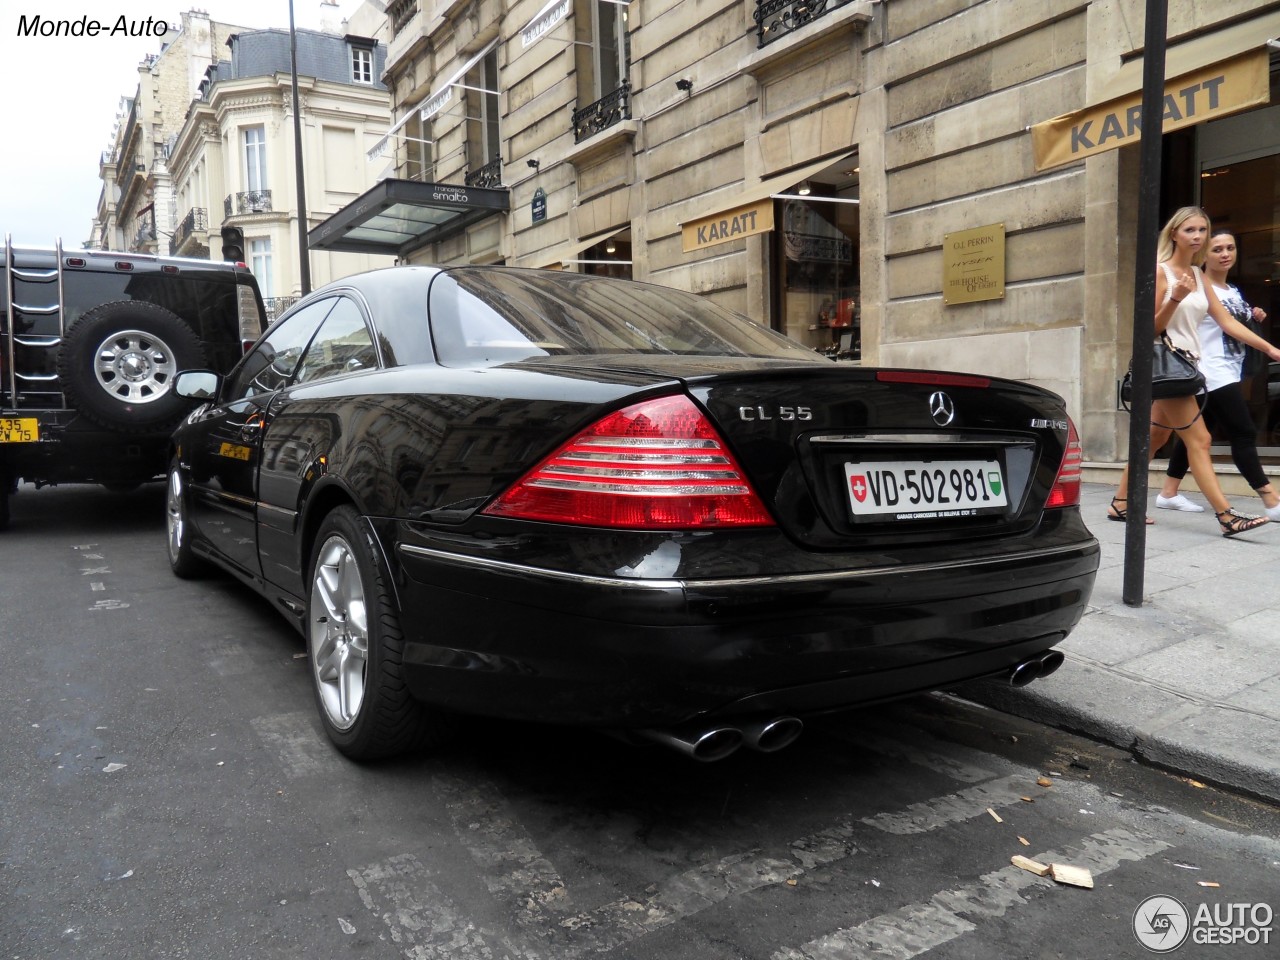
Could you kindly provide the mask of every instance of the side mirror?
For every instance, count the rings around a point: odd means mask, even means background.
[[[178,396],[194,400],[213,400],[217,395],[221,378],[213,371],[202,370],[180,371],[175,379],[173,389]]]

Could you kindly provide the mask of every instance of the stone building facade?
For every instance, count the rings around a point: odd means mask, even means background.
[[[183,13],[179,24],[169,26],[161,52],[147,56],[138,66],[139,84],[133,96],[122,98],[110,145],[100,160],[100,176],[103,184],[88,244],[90,248],[151,253],[163,252],[173,228],[173,185],[167,161],[167,142],[182,125],[188,107],[209,67],[225,54],[227,39],[244,28],[210,20],[208,14],[194,10]]]
[[[1086,158],[1047,163],[1036,148],[1050,118],[1105,110],[1140,91],[1145,4],[1140,0],[636,0],[391,0],[387,78],[395,120],[369,162],[394,164],[394,174],[312,233],[313,242],[333,250],[361,242],[410,262],[492,262],[618,274],[703,293],[842,361],[976,371],[1038,383],[1063,395],[1081,431],[1088,461],[1111,464],[1124,458],[1128,418],[1117,406],[1117,384],[1130,356],[1140,167],[1134,137],[1110,131]],[[1167,29],[1168,91],[1161,198],[1161,219],[1181,204],[1199,202],[1242,234],[1241,289],[1275,317],[1280,243],[1276,214],[1280,145],[1274,39],[1280,35],[1280,4],[1271,0],[1222,0],[1213,4],[1170,3]],[[1262,94],[1195,109],[1179,79],[1204,74],[1203,96],[1231,89],[1243,60],[1261,69]],[[1265,453],[1280,454],[1280,422],[1264,381],[1250,387]],[[985,270],[976,296],[951,297],[970,262]],[[972,260],[955,255],[957,236],[999,252]],[[1075,150],[1102,128],[1055,134]]]
[[[270,314],[275,315],[296,300],[301,291],[290,36],[287,28],[257,30],[211,22],[204,13],[185,12],[177,37],[139,67],[142,83],[118,126],[113,148],[103,166],[104,187],[93,243],[99,248],[202,258],[223,257],[222,227],[243,231],[243,258],[256,275]],[[376,35],[388,29],[380,4],[364,3],[346,21],[331,19],[322,30],[296,29],[305,198],[308,226],[323,220],[371,186],[378,172],[364,161],[366,146],[384,133],[390,121],[389,93],[382,81],[387,45]],[[315,252],[309,256],[312,285],[393,262],[387,257],[368,254]]]

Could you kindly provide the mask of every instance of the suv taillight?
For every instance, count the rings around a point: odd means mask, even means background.
[[[609,414],[574,437],[526,474],[483,511],[488,515],[592,526],[635,529],[710,528],[768,526],[774,523],[735,459],[709,421],[687,396],[675,395],[646,401]]]
[[[1068,435],[1063,457],[1055,481],[1045,504],[1046,508],[1053,508],[1077,505],[1080,499],[1082,464],[1082,445],[1073,422],[1068,417]]]
[[[263,329],[263,319],[253,287],[247,284],[238,284],[238,308],[239,332],[243,351],[246,352],[259,337]]]

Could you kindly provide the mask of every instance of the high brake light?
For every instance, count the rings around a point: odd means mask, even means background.
[[[591,526],[638,529],[709,528],[768,526],[774,522],[714,427],[688,397],[677,395],[642,402],[605,416],[543,460],[483,511],[489,515]]]
[[[1073,422],[1068,417],[1068,437],[1062,460],[1053,486],[1045,504],[1046,508],[1053,508],[1070,506],[1079,504],[1082,472],[1082,445]]]

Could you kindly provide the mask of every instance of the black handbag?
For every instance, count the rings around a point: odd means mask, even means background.
[[[1191,355],[1174,346],[1166,335],[1153,343],[1151,398],[1155,400],[1197,395],[1205,389],[1206,381]],[[1121,384],[1121,398],[1126,404],[1131,402],[1132,392],[1132,360]]]
[[[1250,346],[1244,345],[1244,356],[1242,372],[1242,379],[1251,377],[1269,368],[1270,358],[1265,354]],[[1262,324],[1250,316],[1246,319],[1241,319],[1241,323],[1251,331],[1266,340]]]

